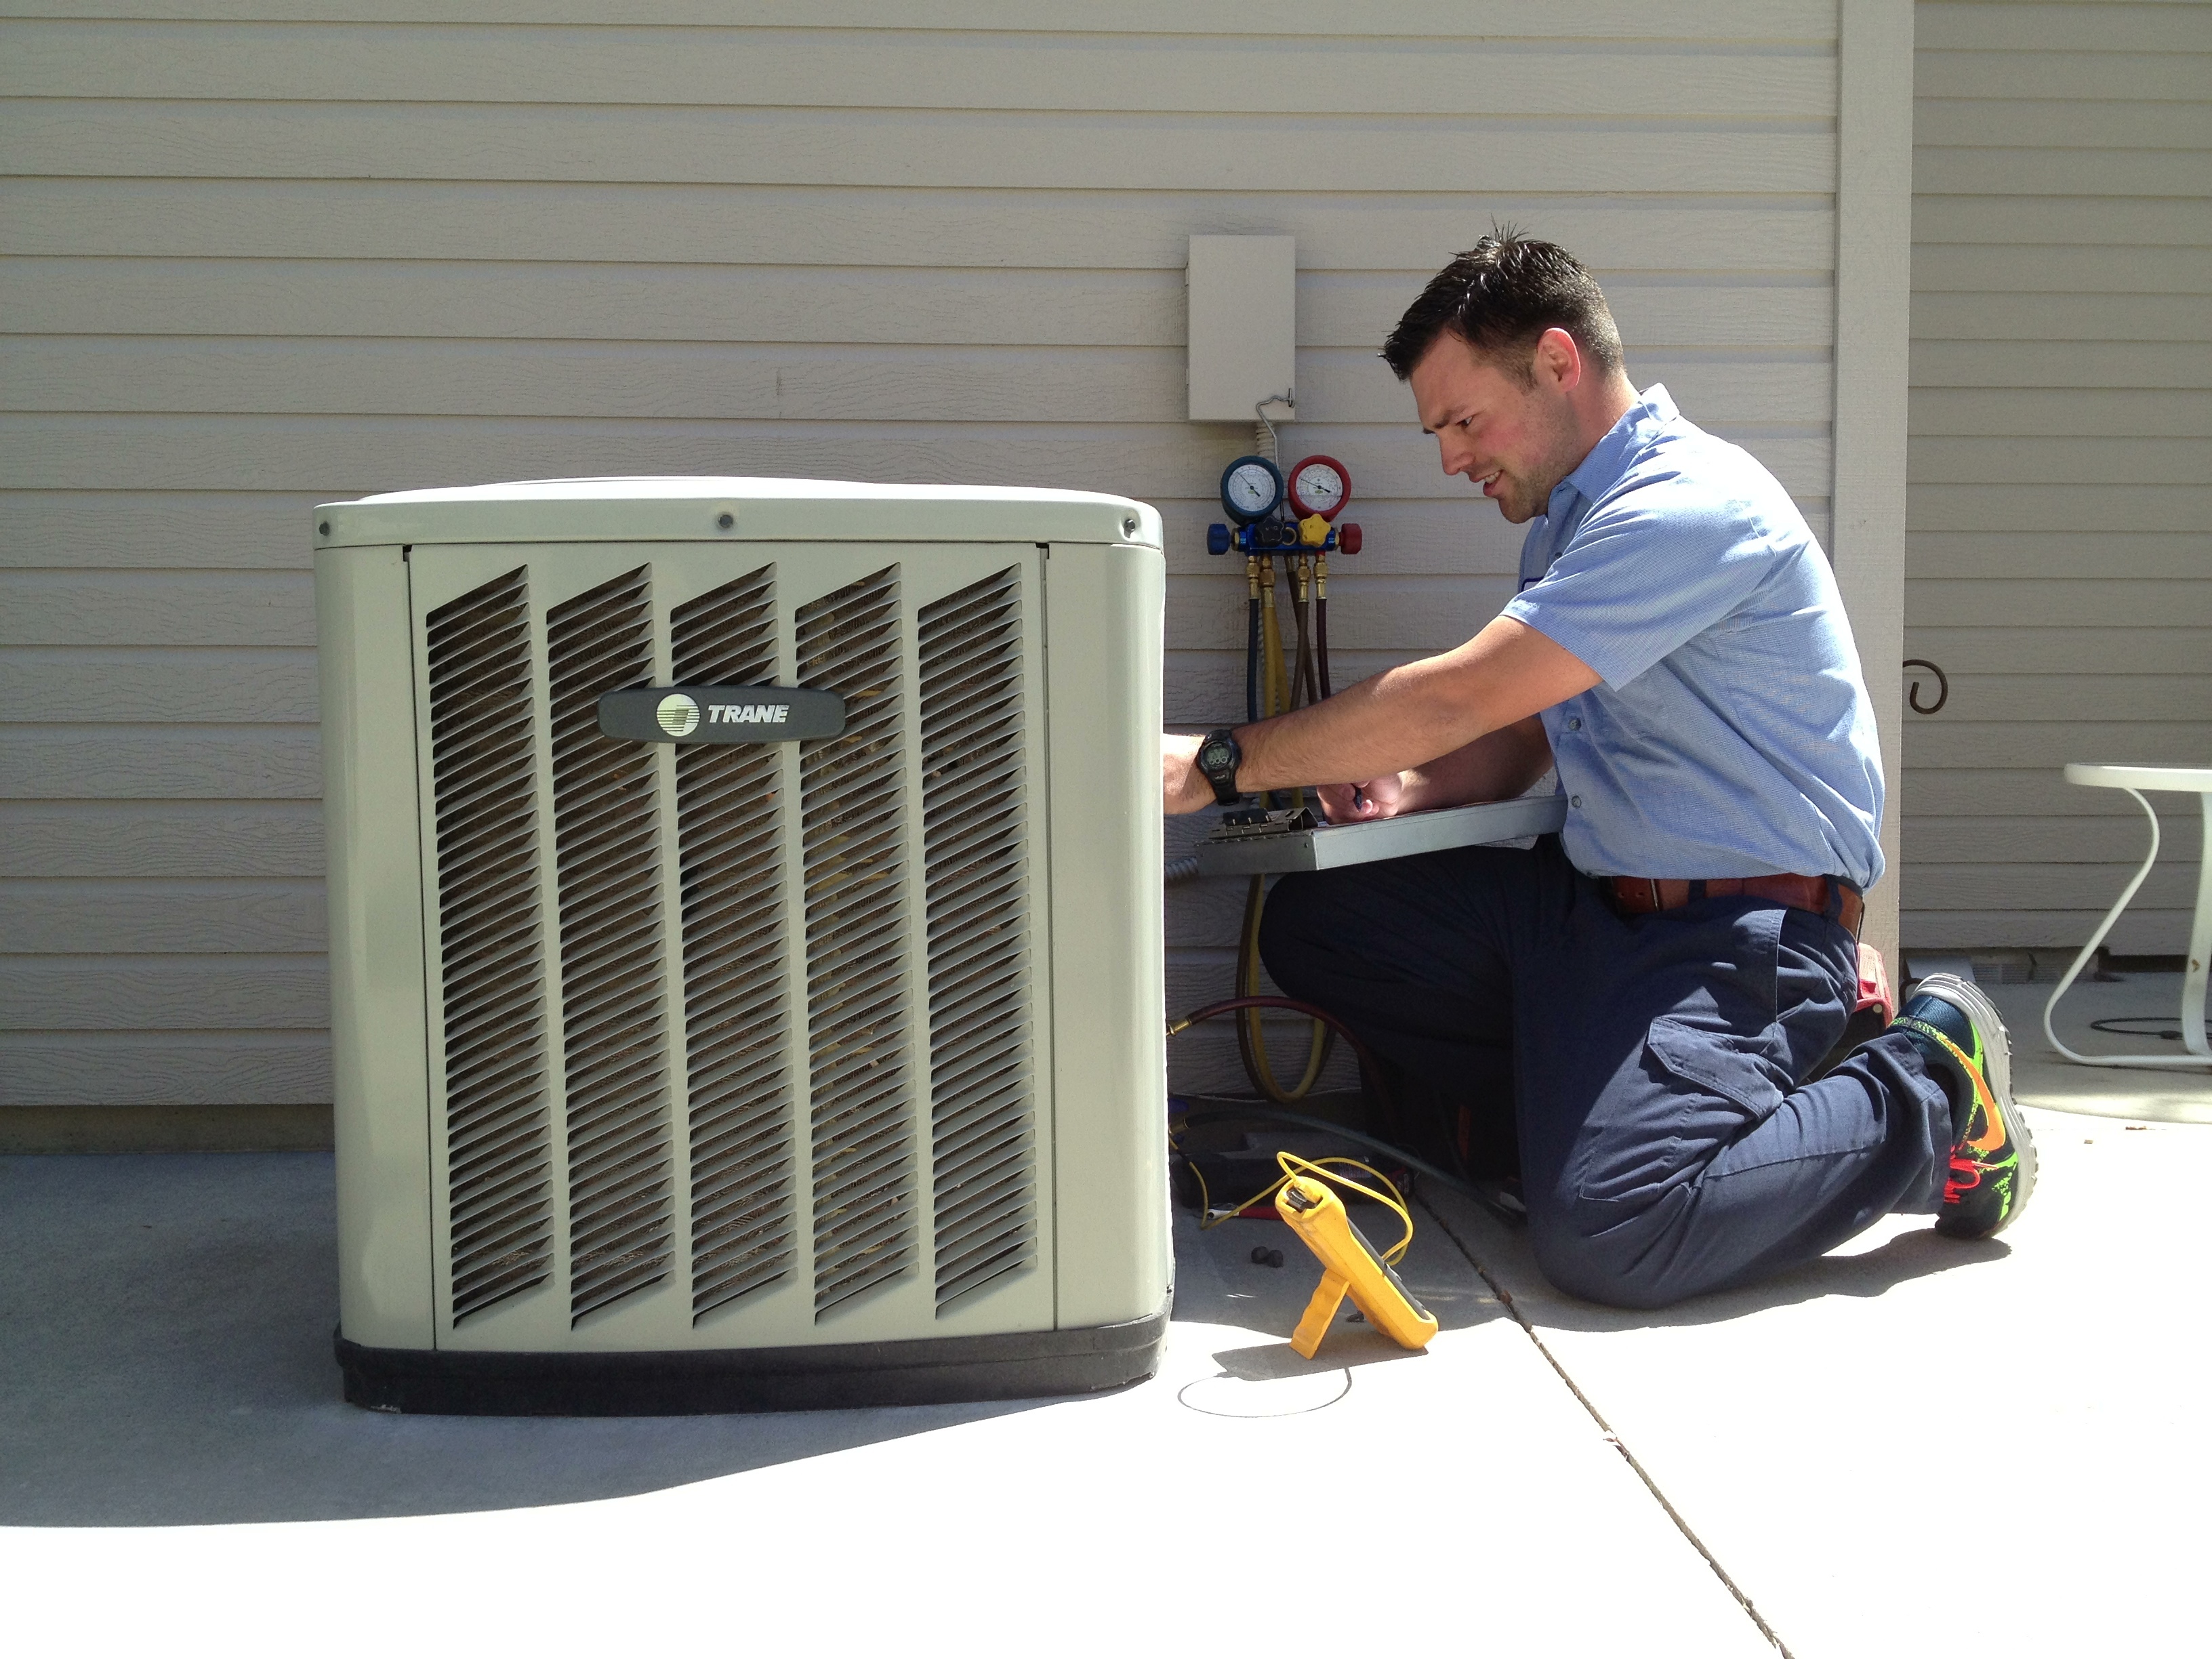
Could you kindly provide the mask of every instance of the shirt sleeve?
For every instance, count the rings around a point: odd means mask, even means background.
[[[1772,571],[1777,548],[1747,501],[1722,499],[1687,488],[1680,477],[1648,482],[1610,495],[1594,505],[1544,577],[1510,599],[1503,611],[1570,651],[1616,690],[1739,608]]]

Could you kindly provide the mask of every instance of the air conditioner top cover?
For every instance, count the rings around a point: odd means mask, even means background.
[[[1161,517],[1156,508],[1128,499],[1090,492],[1007,487],[884,484],[820,480],[713,477],[562,478],[390,493],[317,507],[315,544],[318,548],[418,544],[623,541],[774,540],[1020,541],[1163,545]]]

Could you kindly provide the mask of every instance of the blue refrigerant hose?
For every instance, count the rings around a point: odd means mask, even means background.
[[[1255,723],[1261,719],[1259,684],[1261,648],[1261,604],[1256,594],[1248,599],[1248,644],[1246,684],[1246,702],[1248,723]]]

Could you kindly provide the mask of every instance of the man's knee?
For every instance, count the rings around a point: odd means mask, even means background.
[[[1646,1311],[1667,1307],[1712,1287],[1685,1273],[1661,1218],[1648,1212],[1632,1218],[1602,1213],[1585,1200],[1551,1206],[1532,1205],[1529,1240],[1539,1270],[1553,1286],[1579,1299],[1605,1306]]]
[[[1316,872],[1283,875],[1267,893],[1257,942],[1262,963],[1277,984],[1293,995],[1300,994],[1293,987],[1308,983],[1325,951],[1330,932],[1325,915],[1330,905],[1328,884]]]

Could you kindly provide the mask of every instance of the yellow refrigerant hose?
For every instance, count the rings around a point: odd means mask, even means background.
[[[1262,558],[1261,564],[1262,718],[1271,718],[1297,706],[1300,684],[1311,671],[1305,659],[1309,647],[1303,624],[1298,630],[1299,662],[1297,678],[1284,659],[1284,645],[1276,602],[1274,561]],[[1266,1045],[1261,1009],[1249,1008],[1239,1012],[1239,1049],[1250,1080],[1270,1101],[1288,1105],[1306,1097],[1318,1080],[1334,1046],[1334,1033],[1319,1021],[1313,1022],[1306,1066],[1298,1084],[1288,1089],[1276,1078]],[[1264,904],[1264,879],[1255,876],[1249,880],[1237,957],[1236,988],[1239,998],[1261,994],[1259,935]],[[1304,791],[1295,791],[1292,805],[1304,805]]]

